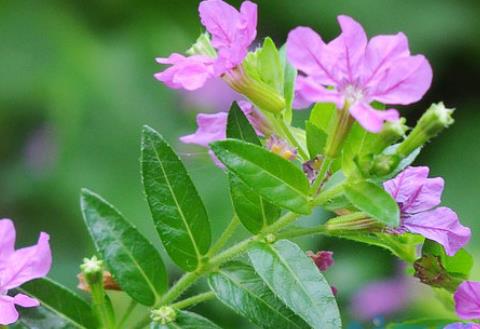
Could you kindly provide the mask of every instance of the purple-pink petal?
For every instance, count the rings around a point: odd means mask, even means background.
[[[40,304],[38,300],[30,297],[26,295],[22,294],[18,294],[14,296],[14,300],[13,300],[15,304],[25,308],[36,307],[38,307]]]
[[[446,329],[480,329],[480,324],[470,323],[452,323],[454,324],[450,324],[443,328]]]
[[[28,247],[17,250],[5,261],[5,266],[0,274],[2,278],[0,290],[9,290],[17,287],[28,281],[46,276],[51,268],[52,261],[51,252],[49,244],[49,236],[45,233],[41,233],[37,244],[33,246]]]
[[[0,271],[2,267],[1,264],[3,259],[4,260],[14,252],[14,247],[15,243],[16,235],[15,229],[13,223],[10,219],[1,219],[0,222]]]
[[[211,143],[215,141],[224,140],[226,137],[226,126],[228,113],[224,112],[220,112],[213,114],[204,114],[202,113],[197,115],[197,123],[198,127],[196,132],[192,134],[180,137],[180,139],[183,143],[190,144],[194,144],[206,147]]]
[[[393,179],[385,182],[384,187],[399,204],[403,213],[413,214],[431,209],[439,205],[441,201],[441,197],[444,187],[444,181],[441,177],[432,178],[428,178],[429,171],[428,167],[422,166],[424,167],[409,167],[403,171]]]
[[[197,55],[186,57],[180,54],[173,54],[167,58],[156,58],[157,62],[161,64],[169,64],[173,65],[162,71],[154,75],[156,79],[163,82],[169,87],[173,89],[178,89],[182,88],[188,90],[195,90],[200,88],[205,84],[207,80],[214,76],[213,66],[214,59],[207,56]]]
[[[404,227],[410,232],[419,234],[429,239],[437,242],[443,246],[447,255],[452,256],[460,249],[470,241],[471,233],[470,229],[460,224],[458,217],[452,210],[446,207],[439,207],[432,210],[404,217],[402,225]]]
[[[330,90],[319,84],[309,77],[302,76],[298,76],[296,80],[295,88],[296,96],[294,107],[298,109],[305,108],[316,102],[324,102],[333,103],[340,107],[341,107],[343,103],[343,99],[335,90]]]
[[[465,281],[458,287],[454,295],[456,314],[462,319],[468,320],[471,319],[480,319],[480,282]]]
[[[4,296],[0,295],[0,325],[9,325],[15,323],[18,319],[19,315],[15,307],[14,298],[9,296],[4,295]]]
[[[353,104],[350,108],[350,113],[366,130],[370,132],[377,133],[381,131],[383,127],[385,121],[395,121],[399,120],[399,114],[397,110],[393,109],[384,110],[384,111],[373,109],[369,104],[360,102]]]

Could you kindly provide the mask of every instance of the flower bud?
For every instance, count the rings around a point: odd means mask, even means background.
[[[316,253],[314,253],[311,251],[307,251],[307,256],[311,258],[319,270],[323,272],[327,271],[330,267],[334,265],[333,252],[331,251],[320,251]]]
[[[244,68],[240,65],[226,72],[222,77],[225,82],[233,89],[239,93],[245,96],[258,108],[263,111],[275,114],[282,112],[285,108],[285,101],[283,97],[277,93],[278,92],[265,83],[247,75],[244,70]]]
[[[102,283],[103,285],[103,261],[99,259],[95,256],[91,258],[84,258],[83,263],[80,267],[81,273],[85,279],[85,282],[90,286],[97,285],[95,284]]]
[[[375,142],[370,146],[369,150],[372,154],[376,154],[381,153],[384,149],[398,141],[400,138],[404,137],[407,130],[408,130],[408,126],[406,126],[406,118],[401,118],[396,121],[389,121],[385,122],[382,130],[379,134],[379,138],[375,139]]]
[[[427,142],[439,134],[444,129],[450,126],[454,121],[452,114],[455,110],[446,108],[442,102],[432,105],[422,116],[413,130],[403,142],[399,146],[396,152],[399,156],[404,157],[408,156],[413,151]]]
[[[110,290],[121,291],[122,289],[114,279],[111,273],[107,271],[103,271],[103,286],[105,290]],[[86,283],[85,273],[81,273],[77,275],[77,277],[79,279],[79,283],[77,287],[77,288],[86,292],[91,292],[91,288],[87,282]]]
[[[213,58],[217,56],[217,54],[210,41],[210,37],[208,33],[202,33],[198,38],[191,48],[190,48],[185,52],[189,55],[205,55]]]
[[[155,309],[151,311],[151,317],[152,321],[157,322],[158,322],[163,325],[173,322],[176,320],[176,312],[172,307],[168,306],[162,306],[161,308]]]
[[[424,255],[419,259],[415,261],[414,265],[415,273],[415,277],[419,278],[422,283],[435,287],[444,288],[452,292],[454,292],[462,280],[457,278],[452,277],[444,267],[441,262],[440,257],[431,255]]]
[[[398,166],[401,160],[399,156],[395,154],[379,154],[374,157],[370,173],[375,176],[380,177],[385,176],[393,172]]]

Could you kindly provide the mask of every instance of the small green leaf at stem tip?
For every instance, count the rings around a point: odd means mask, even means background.
[[[151,243],[131,224],[123,217],[121,213],[105,200],[98,195],[84,188],[81,194],[81,208],[86,225],[97,249],[106,264],[108,269],[125,292],[141,304],[152,306],[167,289],[167,273],[163,262],[159,253]]]
[[[312,159],[316,156],[322,153],[328,136],[325,132],[309,121],[306,121],[305,125],[306,127],[306,131],[307,147],[310,155],[310,159]]]
[[[263,81],[275,89],[279,94],[283,94],[283,90],[284,72],[279,53],[272,39],[268,37],[265,39],[261,49],[258,52],[258,69],[260,77]]]
[[[149,329],[221,329],[221,328],[209,320],[197,314],[192,312],[182,311],[177,311],[176,317],[175,321],[166,324],[162,324],[159,322],[152,322]]]
[[[283,93],[285,101],[285,106],[286,108],[284,114],[285,121],[289,124],[292,122],[293,113],[292,108],[295,92],[295,83],[297,76],[297,71],[288,61],[286,54],[286,45],[281,47],[279,52],[284,71],[284,78]]]
[[[256,271],[273,292],[291,309],[308,323],[313,329],[341,329],[341,321],[338,307],[330,286],[313,262],[297,245],[287,240],[281,240],[273,244],[255,243],[248,253],[250,259]]]
[[[228,115],[227,121],[226,136],[229,138],[237,139],[257,145],[262,145],[254,129],[245,115],[236,102],[231,105]]]
[[[67,328],[78,329],[88,329],[97,328],[98,322],[90,305],[80,297],[73,292],[48,278],[31,281],[25,284],[18,291],[24,293],[36,299],[40,302],[41,306],[36,308],[26,308],[20,310],[20,321],[11,327],[15,329],[26,328],[38,328],[61,329]]]
[[[345,194],[349,201],[358,209],[364,212],[380,222],[391,227],[397,227],[400,222],[400,212],[399,207],[395,200],[382,188],[373,183],[366,181],[359,181],[346,184],[345,189]]]
[[[219,159],[224,163],[226,167],[238,177],[247,185],[273,204],[300,214],[309,214],[311,210],[308,197],[309,183],[303,172],[291,162],[256,145],[237,140],[227,139],[228,140],[216,142],[211,144],[211,148]]]
[[[208,251],[211,241],[211,235],[209,219],[204,205],[195,187],[182,162],[162,136],[150,127],[145,126],[143,130],[142,143],[142,156],[141,160],[143,184],[155,226],[168,254],[176,264],[186,271],[192,271],[197,268],[202,258]]]
[[[306,329],[311,328],[307,324],[276,297],[251,266],[240,262],[232,262],[225,265],[217,272],[211,274],[208,281],[211,288],[216,294],[220,301],[229,307],[234,311],[248,319],[260,328],[269,329]]]

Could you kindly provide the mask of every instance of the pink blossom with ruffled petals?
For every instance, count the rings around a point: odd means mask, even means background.
[[[421,99],[431,85],[432,77],[432,70],[429,63],[423,55],[410,55],[407,38],[403,33],[375,36],[368,41],[365,31],[359,23],[347,16],[339,16],[338,21],[342,31],[339,37],[326,44],[317,33],[308,27],[298,27],[290,32],[287,41],[287,55],[289,60],[301,73],[296,82],[296,106],[305,107],[315,102],[333,102],[341,109],[347,104],[353,117],[368,131],[378,132],[382,129],[384,121],[396,121],[400,116],[394,108],[383,111],[376,110],[370,105],[374,100],[386,104],[405,105],[413,103]]]
[[[307,251],[307,256],[309,256],[313,261],[319,270],[323,272],[327,271],[330,267],[334,265],[335,262],[333,258],[333,252],[331,251],[319,251],[316,253],[311,252],[313,251]]]
[[[450,324],[443,328],[446,329],[480,329],[480,324],[470,323],[452,323],[454,324]]]
[[[16,250],[14,248],[16,236],[15,228],[11,220],[3,218],[0,222],[0,325],[8,325],[17,321],[19,316],[16,306],[27,307],[35,307],[39,306],[39,302],[35,299],[23,294],[17,294],[14,296],[7,295],[9,290],[16,288],[29,281],[46,276],[51,267],[52,260],[48,234],[42,232],[36,245]]]
[[[454,295],[456,314],[462,319],[468,320],[473,319],[480,319],[480,282],[465,281],[458,287]]]
[[[195,55],[187,57],[179,54],[173,54],[167,58],[157,58],[158,63],[172,65],[164,71],[155,74],[155,78],[163,82],[170,88],[177,89],[195,90],[201,88],[209,79],[220,76],[242,63],[248,52],[249,47],[256,37],[257,13],[257,5],[249,1],[243,2],[239,11],[232,6],[221,0],[205,0],[199,4],[199,12],[202,23],[211,36],[211,44],[217,51],[216,58],[204,55]]]
[[[464,246],[470,239],[471,233],[470,229],[460,224],[458,217],[455,212],[446,207],[439,207],[444,186],[444,182],[442,178],[428,178],[429,171],[429,167],[409,167],[392,179],[385,182],[384,187],[398,203],[401,211],[401,225],[397,230],[400,232],[407,231],[418,234],[442,244],[446,253],[451,256]]]

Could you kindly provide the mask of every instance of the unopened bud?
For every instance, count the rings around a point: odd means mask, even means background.
[[[333,252],[331,251],[319,251],[316,253],[311,252],[313,251],[307,251],[307,256],[311,258],[319,270],[323,272],[327,271],[330,267],[334,265]]]
[[[85,279],[86,283],[90,286],[103,282],[103,261],[99,259],[95,256],[91,258],[84,258],[83,263],[80,267],[82,273]]]
[[[441,262],[440,257],[431,255],[426,255],[414,262],[415,277],[419,278],[422,283],[435,287],[444,288],[452,292],[454,292],[462,280],[457,278],[452,277],[444,267]]]
[[[399,146],[396,152],[399,156],[404,157],[408,156],[412,152],[419,147],[423,145],[431,139],[438,135],[443,130],[451,125],[454,121],[452,114],[455,110],[446,108],[442,102],[432,105],[422,116],[416,126],[404,141]]]
[[[376,154],[381,153],[384,149],[398,141],[400,138],[404,137],[407,130],[408,130],[408,126],[406,126],[406,118],[400,118],[399,120],[391,122],[386,122],[383,127],[382,131],[379,134],[379,138],[376,138],[374,143],[370,146],[369,150],[372,154]]]
[[[151,317],[152,321],[157,322],[158,322],[163,325],[173,322],[176,320],[176,312],[172,307],[168,306],[162,306],[161,308],[155,309],[151,311]]]
[[[380,177],[387,175],[393,172],[393,171],[399,164],[401,159],[398,155],[394,154],[379,154],[374,157],[373,164],[371,170],[371,174]]]
[[[276,240],[276,236],[274,234],[270,233],[265,236],[265,241],[266,243],[271,244],[275,242]]]
[[[209,34],[207,33],[202,33],[198,38],[191,48],[190,48],[185,52],[189,55],[205,55],[211,57],[215,57],[218,55],[217,54],[215,50],[211,44]]]
[[[103,286],[105,290],[110,290],[121,291],[122,289],[114,279],[111,273],[107,271],[103,271]],[[91,292],[91,288],[90,286],[87,282],[84,273],[81,273],[77,275],[79,282],[77,286],[78,289],[88,292]]]

